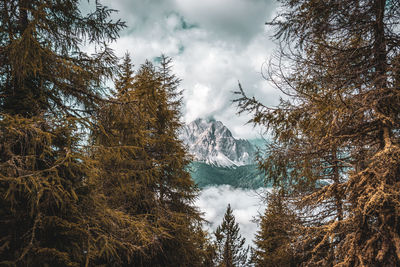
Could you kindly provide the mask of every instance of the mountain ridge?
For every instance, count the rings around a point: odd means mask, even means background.
[[[218,167],[236,167],[254,164],[254,156],[256,149],[248,140],[234,138],[231,132],[222,122],[211,119],[196,119],[196,120],[183,126],[181,130],[180,137],[188,148],[190,154],[194,156],[195,161],[201,162]]]

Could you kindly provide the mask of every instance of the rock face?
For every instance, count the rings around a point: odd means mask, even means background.
[[[234,167],[252,164],[254,164],[253,157],[254,159],[255,148],[249,141],[241,139],[235,139],[229,129],[219,121],[213,120],[198,119],[185,126],[181,129],[180,137],[189,148],[189,152],[194,156],[196,161],[203,162],[207,164],[222,167]]]

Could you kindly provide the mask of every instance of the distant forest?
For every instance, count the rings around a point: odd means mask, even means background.
[[[333,1],[297,0],[280,0],[276,16],[265,24],[274,31],[272,38],[278,45],[263,76],[284,94],[277,107],[264,105],[261,100],[248,96],[244,85],[236,89],[234,102],[240,113],[251,113],[251,123],[261,126],[272,138],[257,155],[258,168],[266,174],[264,183],[273,187],[266,197],[266,211],[261,217],[253,248],[246,247],[229,204],[220,226],[211,234],[204,229],[206,222],[201,211],[193,204],[200,191],[187,171],[192,159],[178,136],[181,123],[182,92],[179,86],[181,80],[172,73],[173,60],[162,54],[157,63],[147,61],[135,69],[129,53],[119,59],[108,45],[118,39],[120,30],[126,27],[125,22],[109,18],[115,11],[94,0],[95,10],[83,15],[78,0],[0,0],[0,266],[272,266],[400,266],[400,0]],[[96,47],[91,55],[82,49],[88,45]],[[246,183],[245,177],[238,177],[239,183]]]

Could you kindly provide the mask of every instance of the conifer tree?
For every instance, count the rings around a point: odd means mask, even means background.
[[[52,1],[36,0],[12,0],[0,2],[0,29],[1,47],[0,52],[1,64],[0,68],[1,80],[0,94],[2,98],[0,111],[10,114],[19,114],[27,117],[41,114],[43,112],[52,112],[57,115],[61,112],[75,115],[82,109],[89,109],[100,97],[102,80],[111,76],[116,60],[112,52],[108,47],[107,42],[117,39],[119,29],[125,25],[121,21],[114,22],[107,19],[112,11],[96,1],[95,11],[83,16],[79,8],[79,1],[73,0]],[[87,42],[98,47],[96,54],[88,55],[80,50],[81,46]]]
[[[314,186],[298,195],[304,210],[319,206],[318,213],[309,212],[303,236],[312,236],[303,240],[303,248],[308,250],[310,256],[305,264],[348,266],[394,266],[400,264],[398,236],[399,204],[397,200],[400,194],[396,186],[398,182],[399,150],[399,98],[398,94],[399,44],[398,18],[400,1],[373,0],[369,1],[301,1],[281,1],[285,8],[270,24],[277,30],[275,38],[282,42],[277,68],[271,65],[272,77],[276,85],[289,96],[276,108],[267,107],[253,99],[246,97],[243,91],[239,104],[243,111],[255,111],[253,122],[265,125],[274,133],[277,154],[284,155],[287,150],[289,158],[274,161],[286,172],[276,172],[278,180],[287,179],[296,186],[305,181],[314,181]],[[275,169],[268,159],[265,166],[270,170]],[[324,177],[330,178],[324,183],[315,183],[316,179],[322,181]]]
[[[182,141],[178,139],[178,132],[181,126],[180,117],[181,93],[178,89],[180,81],[175,75],[171,74],[171,59],[162,55],[160,65],[157,69],[148,61],[140,67],[135,77],[135,89],[140,98],[140,111],[150,115],[149,121],[145,125],[151,139],[146,151],[153,162],[153,166],[156,170],[155,182],[153,189],[157,197],[158,205],[153,207],[156,218],[156,224],[164,228],[170,237],[160,240],[161,246],[160,251],[154,251],[154,256],[144,265],[159,266],[199,266],[203,259],[199,256],[203,253],[196,244],[203,234],[199,227],[202,221],[199,211],[193,206],[193,202],[197,195],[197,190],[186,168],[190,160]]]
[[[157,171],[153,164],[152,158],[148,155],[146,148],[152,144],[151,130],[146,129],[146,125],[151,121],[149,114],[144,112],[140,109],[141,97],[134,88],[135,77],[133,72],[133,68],[129,54],[126,54],[120,68],[119,76],[115,81],[115,87],[116,91],[113,98],[102,104],[95,117],[97,129],[91,133],[92,155],[98,164],[99,174],[97,181],[98,194],[102,195],[106,206],[109,210],[109,216],[115,219],[114,224],[106,229],[112,234],[114,239],[119,239],[117,244],[110,244],[109,250],[114,250],[118,252],[101,255],[97,259],[98,264],[102,263],[122,265],[133,265],[138,258],[148,256],[143,253],[144,250],[156,249],[160,245],[158,241],[165,234],[162,228],[154,224],[155,216],[153,208],[159,205],[156,197],[155,186],[157,182]],[[98,227],[108,226],[103,224]]]
[[[331,142],[330,137],[337,126],[331,124],[335,117],[334,111],[327,106],[341,101],[322,89],[316,92],[308,92],[300,88],[296,100],[296,106],[287,101],[278,109],[274,108],[264,114],[266,119],[273,130],[274,141],[266,145],[268,156],[264,159],[259,159],[262,167],[273,184],[290,195],[292,202],[291,208],[295,208],[302,222],[295,227],[302,227],[296,230],[304,233],[295,241],[298,247],[295,251],[300,253],[296,260],[305,259],[318,265],[329,265],[333,259],[333,249],[343,236],[342,230],[331,226],[342,222],[344,218],[344,211],[346,170],[350,164],[348,154],[344,153],[344,148],[340,144]],[[329,237],[333,231],[336,236],[332,243]],[[310,249],[317,246],[318,250]],[[319,99],[315,102],[311,101],[317,98]]]
[[[293,247],[291,245],[295,237],[295,233],[297,220],[296,216],[289,206],[283,192],[275,189],[267,196],[267,208],[264,215],[261,216],[260,229],[256,234],[254,243],[256,247],[252,251],[251,261],[257,266],[296,266],[296,261],[294,255]]]
[[[115,58],[106,44],[116,38],[123,23],[110,21],[108,17],[112,11],[96,2],[96,11],[85,16],[79,12],[79,1],[71,0],[55,1],[33,0],[11,0],[0,2],[0,205],[1,222],[0,227],[0,265],[25,266],[88,266],[92,264],[93,255],[101,254],[102,246],[94,246],[95,240],[103,237],[100,230],[91,228],[91,209],[98,204],[92,190],[95,175],[94,163],[88,158],[82,146],[81,117],[86,117],[100,99],[102,81],[112,74]],[[79,50],[85,40],[99,47],[98,52],[90,56]]]
[[[247,255],[249,251],[249,247],[245,248],[245,238],[242,238],[239,232],[240,230],[238,223],[237,224],[229,203],[227,209],[222,222],[220,226],[219,225],[214,233],[216,239],[217,253],[217,261],[216,259],[217,266],[225,267],[244,266],[247,264]]]
[[[129,55],[126,55],[118,78],[115,82],[116,92],[113,98],[101,108],[97,117],[100,128],[93,133],[94,155],[99,162],[101,173],[102,191],[110,208],[117,208],[132,219],[130,226],[132,234],[121,247],[122,250],[128,248],[126,256],[119,264],[134,266],[207,266],[210,255],[210,247],[206,236],[201,227],[202,220],[198,211],[193,205],[193,200],[197,195],[197,191],[186,169],[189,159],[181,142],[177,137],[180,124],[180,93],[178,89],[179,81],[175,76],[170,74],[170,58],[161,57],[161,65],[157,68],[147,60],[134,75]]]

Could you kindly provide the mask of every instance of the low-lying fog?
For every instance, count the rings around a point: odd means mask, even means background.
[[[219,186],[214,186],[203,189],[200,194],[196,204],[204,213],[205,211],[204,218],[210,223],[209,228],[210,232],[214,231],[217,226],[221,224],[224,215],[228,204],[230,204],[237,223],[239,223],[241,236],[246,238],[246,243],[251,245],[255,234],[258,230],[258,226],[254,219],[258,219],[259,215],[264,212],[266,205],[263,200],[263,196],[265,196],[266,188],[262,188],[255,190],[236,188],[234,188],[228,185],[223,185]]]

